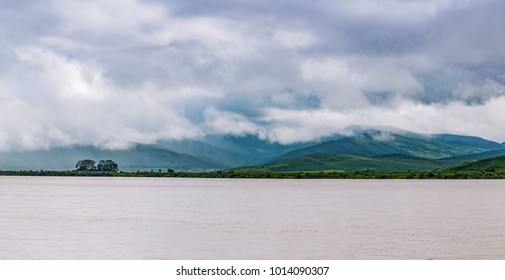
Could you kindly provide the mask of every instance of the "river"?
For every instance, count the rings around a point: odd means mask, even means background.
[[[308,180],[145,178],[50,177],[0,177],[0,259],[338,259],[505,259],[505,180]]]

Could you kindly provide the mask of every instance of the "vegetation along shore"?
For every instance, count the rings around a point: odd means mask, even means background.
[[[198,172],[177,172],[171,169],[129,172],[120,171],[114,161],[110,160],[100,162],[103,164],[96,167],[88,161],[87,167],[81,164],[87,160],[77,162],[76,170],[57,171],[45,170],[36,170],[0,171],[0,176],[89,176],[98,177],[102,176],[115,177],[167,177],[190,178],[261,178],[284,179],[401,179],[505,179],[505,156],[493,158],[468,162],[451,167],[438,170],[426,171],[399,171],[395,172],[385,171],[374,171],[370,170],[356,171],[327,170],[321,171],[273,171],[267,166],[249,167],[226,170]],[[104,168],[103,163],[106,163],[113,168]]]

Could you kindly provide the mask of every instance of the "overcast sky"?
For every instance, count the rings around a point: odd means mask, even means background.
[[[151,143],[166,139],[201,138],[208,134],[257,135],[265,139],[285,143],[313,140],[339,132],[349,125],[386,125],[424,133],[450,133],[476,135],[500,142],[505,141],[505,32],[505,1],[495,0],[295,0],[195,0],[173,1],[143,0],[26,0],[0,0],[0,149],[33,149],[80,143],[109,148],[124,148],[133,143]]]

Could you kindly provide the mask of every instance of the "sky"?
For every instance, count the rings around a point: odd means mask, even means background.
[[[24,1],[0,0],[0,150],[41,149],[63,145],[82,144],[111,149],[124,149],[135,143],[154,143],[165,140],[202,139],[208,135],[254,135],[266,140],[284,144],[311,141],[344,131],[349,125],[390,126],[422,133],[449,133],[479,136],[499,142],[505,141],[505,16],[505,0],[299,0],[196,0],[174,1],[146,0],[28,0]]]

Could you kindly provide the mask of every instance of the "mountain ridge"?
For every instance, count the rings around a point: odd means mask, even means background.
[[[246,166],[258,166],[296,159],[306,156],[321,155],[322,164],[340,166],[344,163],[335,163],[339,155],[355,156],[352,166],[357,166],[355,162],[363,162],[363,167],[356,167],[357,171],[372,166],[376,171],[381,166],[369,165],[371,162],[389,164],[387,159],[392,158],[424,168],[431,162],[433,169],[470,161],[505,155],[505,145],[478,137],[447,134],[421,134],[397,129],[393,132],[379,130],[375,128],[356,128],[354,132],[346,131],[347,135],[335,134],[316,141],[285,145],[269,141],[252,135],[240,136],[210,135],[201,139],[160,141],[154,144],[137,144],[126,150],[106,150],[91,146],[80,145],[56,147],[45,150],[5,152],[0,152],[0,170],[38,170],[42,169],[67,170],[73,169],[78,160],[89,158],[96,160],[107,159],[115,160],[123,171],[170,169],[178,171],[190,171],[221,170]],[[302,159],[313,166],[315,157]],[[344,162],[351,159],[340,158]],[[326,162],[332,158],[332,163]],[[296,165],[301,166],[299,161]]]
[[[221,169],[224,167],[218,163],[205,161],[192,156],[159,148],[154,145],[144,145],[138,144],[127,150],[105,150],[90,146],[77,145],[53,148],[48,150],[6,152],[0,152],[0,169],[17,170],[73,170],[78,160],[85,159],[92,159],[96,161],[103,159],[111,159],[118,163],[121,170],[128,171],[145,170],[172,169],[189,171],[194,170],[210,170]]]
[[[408,137],[402,135],[374,130],[369,130],[356,135],[328,141],[314,145],[291,151],[278,157],[272,159],[269,163],[277,161],[296,158],[304,155],[317,154],[345,154],[370,157],[391,154],[402,154],[414,156],[422,158],[436,159],[485,152],[490,150],[478,145],[470,145],[466,143],[457,145],[444,143],[439,141],[426,139],[419,139]]]

